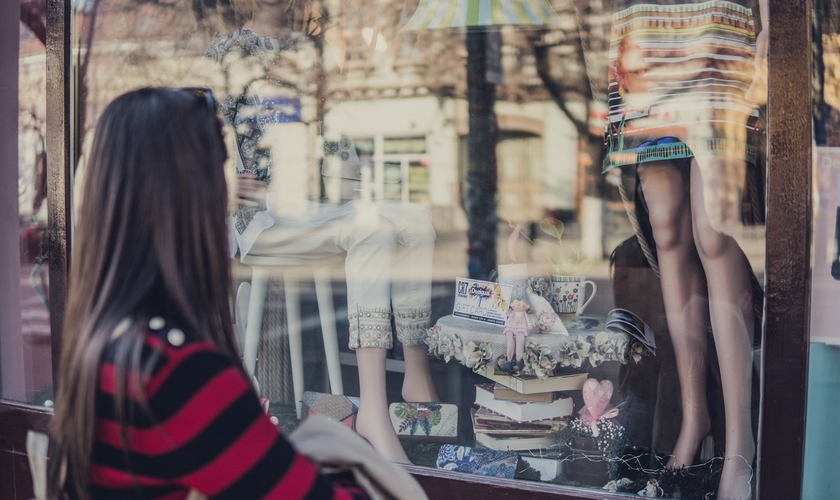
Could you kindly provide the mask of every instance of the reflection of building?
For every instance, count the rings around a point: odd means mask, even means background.
[[[328,138],[337,140],[343,135],[352,137],[361,162],[369,161],[373,170],[374,192],[383,194],[385,198],[399,199],[426,204],[434,211],[436,224],[446,227],[458,220],[461,200],[459,182],[465,167],[465,145],[462,139],[468,134],[466,100],[427,96],[406,98],[380,98],[337,103],[332,106],[325,119]],[[539,219],[547,208],[573,208],[575,196],[576,139],[574,129],[553,103],[537,102],[522,104],[500,102],[496,105],[500,131],[498,148],[499,180],[499,217],[520,222]],[[327,180],[327,193],[336,189],[337,180]],[[347,189],[339,194],[332,194],[333,198],[347,198]]]
[[[21,22],[17,73],[18,85],[17,105],[18,109],[17,150],[17,210],[19,218],[19,231],[5,236],[19,240],[19,266],[13,271],[16,288],[20,291],[19,311],[16,302],[17,290],[9,289],[2,305],[13,308],[0,310],[0,315],[7,314],[10,319],[19,314],[19,331],[13,330],[4,331],[0,343],[0,365],[18,367],[19,371],[12,376],[7,372],[3,372],[2,391],[4,397],[24,401],[42,403],[52,383],[50,356],[50,317],[45,304],[48,280],[47,275],[48,263],[35,264],[48,251],[46,233],[46,164],[45,159],[46,121],[46,57],[44,44]],[[14,165],[5,165],[11,168],[2,177],[12,183]],[[15,75],[13,68],[7,74]],[[5,214],[11,223],[11,214]]]
[[[375,12],[353,6],[353,18],[343,18],[339,23],[347,53],[342,62],[334,57],[342,51],[325,51],[325,67],[336,68],[342,64],[342,72],[332,69],[328,89],[330,104],[325,115],[326,141],[338,141],[343,135],[353,138],[361,161],[370,161],[373,172],[374,192],[389,198],[401,198],[425,204],[433,210],[435,223],[440,229],[463,227],[465,222],[461,209],[466,161],[466,137],[469,133],[465,80],[466,51],[462,34],[436,31],[400,32],[399,28],[416,5],[388,2]],[[535,62],[524,34],[503,29],[500,58],[504,85],[499,88],[499,99],[495,107],[499,131],[497,151],[499,177],[498,212],[499,218],[520,222],[537,220],[551,209],[574,209],[577,195],[577,130],[546,92],[534,66]],[[356,185],[333,179],[326,182],[327,193],[332,199],[348,197]],[[388,156],[387,145],[396,141],[409,142],[417,146],[402,157]]]
[[[18,152],[19,164],[18,201],[19,211],[22,217],[30,218],[39,210],[42,197],[35,193],[40,190],[42,195],[46,172],[42,163],[46,133],[46,57],[44,45],[21,24],[20,50],[18,84],[20,90],[18,101],[19,112],[18,117],[19,145]]]
[[[465,96],[466,52],[463,33],[431,31],[399,32],[399,28],[416,5],[396,0],[347,5],[341,0],[327,2],[331,14],[326,36],[318,43],[302,45],[283,71],[291,79],[300,80],[301,75],[317,75],[321,67],[325,78],[297,84],[303,94],[296,117],[276,129],[294,149],[271,160],[281,166],[275,176],[285,180],[276,196],[322,196],[333,201],[354,197],[357,180],[340,173],[331,177],[329,150],[322,166],[322,145],[337,142],[344,136],[353,139],[360,162],[370,164],[375,196],[421,203],[432,209],[438,229],[464,228],[463,200],[468,118]],[[498,118],[499,218],[520,222],[534,221],[554,209],[574,210],[578,198],[577,129],[546,91],[526,34],[505,28],[501,33],[502,45],[498,55],[503,81],[495,109]],[[187,1],[168,9],[120,0],[100,2],[92,39],[87,70],[87,127],[93,126],[97,114],[110,99],[130,88],[154,83],[173,86],[205,80],[215,88],[234,88],[244,75],[199,75],[207,69],[195,63],[211,38],[193,23]],[[576,25],[566,10],[564,31],[555,37],[561,46]],[[574,68],[555,56],[549,60],[554,75]],[[144,23],[130,21],[139,15]],[[562,46],[557,53],[569,54]],[[176,16],[172,9],[184,11]]]

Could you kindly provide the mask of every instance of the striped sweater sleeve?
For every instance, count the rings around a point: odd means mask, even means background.
[[[351,499],[366,498],[365,494],[352,486],[345,488],[335,485],[304,457],[296,452],[263,412],[252,386],[233,362],[206,342],[188,343],[178,349],[162,341],[163,354],[145,385],[150,412],[137,410],[128,398],[128,453],[123,449],[120,430],[117,424],[113,388],[113,367],[106,362],[102,365],[97,406],[97,438],[92,461],[92,483],[98,488],[128,484],[145,491],[156,498],[180,498],[178,492],[195,489],[214,499]]]

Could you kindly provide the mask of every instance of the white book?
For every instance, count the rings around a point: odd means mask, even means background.
[[[585,381],[588,379],[588,373],[577,373],[557,375],[542,379],[535,377],[518,376],[506,373],[496,373],[495,369],[488,364],[476,373],[478,373],[491,380],[522,394],[532,394],[559,391],[564,391],[581,390]]]
[[[475,436],[475,442],[486,448],[495,450],[508,451],[536,450],[549,448],[556,445],[556,436],[554,435],[531,437],[497,437],[486,434],[477,433]]]
[[[572,398],[564,394],[559,394],[556,400],[550,403],[536,402],[525,402],[501,400],[494,399],[493,384],[476,384],[476,404],[518,422],[531,422],[539,420],[564,418],[572,415],[574,410]]]

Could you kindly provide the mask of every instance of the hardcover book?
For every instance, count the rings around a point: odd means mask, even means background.
[[[556,446],[557,442],[556,436],[552,435],[529,437],[520,437],[516,436],[506,437],[499,437],[487,434],[476,433],[474,438],[478,444],[492,450],[509,451],[537,450],[549,448]]]
[[[551,434],[556,434],[567,426],[567,419],[544,420],[533,422],[517,422],[501,415],[492,412],[485,408],[471,409],[471,414],[474,432],[489,434],[496,436],[543,436]]]
[[[494,398],[498,400],[534,402],[542,402],[549,403],[554,401],[556,397],[554,392],[548,392],[532,394],[524,394],[516,391],[499,383],[496,383],[493,390]]]
[[[648,325],[641,320],[635,313],[625,309],[617,308],[610,311],[607,316],[605,329],[614,332],[620,333],[622,332],[639,341],[643,344],[655,355],[656,347],[654,334]]]
[[[564,418],[572,415],[574,408],[572,397],[563,394],[556,400],[550,403],[506,401],[493,398],[493,384],[477,384],[475,403],[480,406],[518,422],[528,422],[540,420]]]
[[[486,365],[477,373],[493,381],[520,393],[529,395],[548,392],[582,390],[583,384],[588,377],[588,373],[577,373],[557,375],[542,380],[536,377],[517,376],[504,372],[498,371],[493,367]]]

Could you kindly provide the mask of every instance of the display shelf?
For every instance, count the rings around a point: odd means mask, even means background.
[[[547,347],[557,363],[557,368],[572,369],[585,369],[597,366],[602,363],[615,361],[625,364],[632,359],[638,360],[643,356],[628,334],[607,331],[604,327],[605,317],[583,315],[576,317],[560,318],[570,335],[532,333],[526,339],[526,345],[533,343],[534,348]],[[506,338],[503,333],[504,327],[456,317],[450,315],[440,318],[430,330],[426,340],[430,354],[447,362],[455,360],[477,372],[506,353]]]

